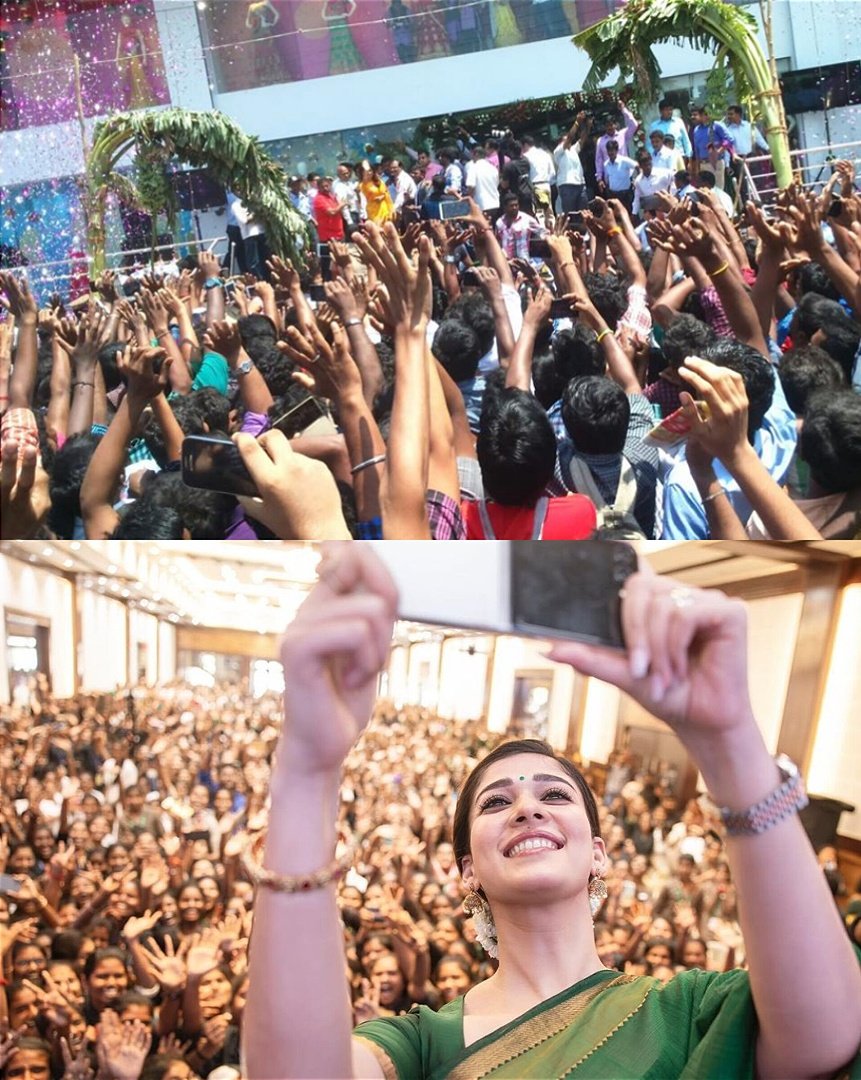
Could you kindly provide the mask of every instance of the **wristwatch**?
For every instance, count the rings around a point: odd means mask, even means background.
[[[246,375],[253,369],[253,361],[249,358],[236,366],[236,375]]]
[[[742,836],[757,835],[766,831],[790,815],[799,811],[808,805],[809,801],[799,768],[786,754],[780,754],[774,759],[781,773],[782,783],[759,802],[742,811],[735,811],[725,807],[720,808],[720,814],[729,836]]]
[[[443,257],[446,264],[456,264],[458,260],[455,256],[447,255]]]

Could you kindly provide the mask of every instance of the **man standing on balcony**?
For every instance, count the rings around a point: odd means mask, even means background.
[[[747,167],[751,180],[746,175],[745,159],[752,157],[759,151],[769,154],[769,146],[759,129],[749,121],[743,119],[743,112],[740,105],[732,105],[727,108],[725,128],[735,143],[735,154],[732,160],[733,179],[740,189],[743,203],[749,200],[761,201],[751,177],[766,171],[760,166],[764,163],[755,162]]]

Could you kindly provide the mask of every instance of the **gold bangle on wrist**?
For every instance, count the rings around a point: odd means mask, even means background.
[[[604,337],[610,334],[611,332],[610,328],[605,327],[605,329],[600,332],[596,338],[596,343],[600,344]]]
[[[720,267],[715,270],[709,272],[709,276],[713,278],[713,277],[717,276],[726,271],[729,267],[729,262],[724,262]]]
[[[287,893],[306,892],[325,887],[331,882],[340,880],[349,870],[352,865],[355,849],[351,844],[342,855],[334,859],[326,866],[309,874],[295,875],[279,874],[264,868],[256,850],[261,847],[265,838],[261,833],[245,847],[242,857],[245,868],[255,886],[262,886],[278,892]]]

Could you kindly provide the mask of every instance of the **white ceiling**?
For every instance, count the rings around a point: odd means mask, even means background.
[[[1,553],[75,577],[80,587],[93,589],[174,622],[280,634],[315,580],[320,545],[288,541],[5,541],[0,544]],[[733,543],[718,541],[685,542],[641,542],[638,547],[660,573],[672,573],[692,584],[708,587],[783,574],[813,557],[861,559],[861,541],[786,544]],[[456,558],[457,545],[450,545],[452,558]]]

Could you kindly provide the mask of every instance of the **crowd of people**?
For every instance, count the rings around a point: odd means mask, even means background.
[[[264,231],[240,200],[231,197],[231,250],[226,263],[210,252],[128,273],[107,271],[94,285],[87,309],[72,309],[58,296],[40,310],[21,273],[0,275],[0,385],[3,537],[575,539],[601,532],[661,539],[731,538],[842,539],[861,533],[861,206],[853,162],[836,162],[821,190],[791,188],[759,201],[746,160],[763,136],[734,108],[724,125],[699,108],[691,132],[666,101],[642,148],[640,124],[621,99],[598,137],[591,115],[580,113],[553,149],[530,137],[469,140],[416,154],[413,168],[395,159],[340,164],[337,177],[291,178],[291,199],[309,223],[303,266],[268,256]]]
[[[55,701],[42,677],[27,707],[3,706],[0,742],[0,942],[4,982],[0,1076],[91,1080],[95,1075],[122,1080],[235,1080],[241,1075],[239,1043],[248,984],[247,951],[256,900],[242,856],[266,830],[271,757],[280,729],[280,700],[267,696],[253,700],[242,684],[195,689],[180,683],[154,690],[139,685],[119,693]],[[439,1008],[494,972],[496,962],[477,941],[475,922],[465,917],[451,831],[457,791],[471,768],[501,740],[477,721],[452,723],[423,709],[378,702],[374,722],[345,762],[338,827],[343,841],[356,846],[352,865],[337,887],[355,1024],[408,1011],[415,1003]],[[619,750],[606,766],[585,770],[601,799],[599,817],[610,860],[605,878],[609,894],[595,920],[596,946],[606,967],[665,980],[685,969],[721,971],[746,963],[735,890],[725,859],[723,826],[702,798],[680,803],[677,772],[661,762],[648,767]],[[822,849],[820,861],[838,889],[831,849]],[[851,908],[857,940],[861,904]]]

